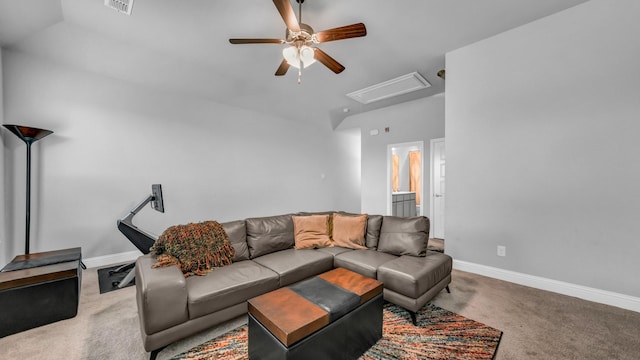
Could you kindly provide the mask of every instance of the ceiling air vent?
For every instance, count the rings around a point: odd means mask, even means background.
[[[134,0],[104,0],[104,5],[126,15],[131,15]]]
[[[427,88],[431,86],[429,82],[417,72],[413,72],[363,89],[349,93],[347,96],[363,104],[367,104],[388,98],[404,94],[414,91]]]

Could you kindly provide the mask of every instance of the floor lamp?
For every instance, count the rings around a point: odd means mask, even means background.
[[[25,237],[25,254],[29,254],[30,234],[30,209],[31,165],[31,145],[35,142],[53,133],[53,131],[30,127],[17,125],[2,125],[25,142],[27,147],[26,164],[26,214]]]

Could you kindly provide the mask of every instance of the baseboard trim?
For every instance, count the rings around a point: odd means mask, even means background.
[[[604,304],[638,312],[640,312],[640,298],[613,292],[560,281],[536,276],[512,271],[458,260],[453,260],[453,269],[477,274],[530,287],[575,297],[586,300]]]
[[[83,258],[83,263],[89,268],[93,268],[116,264],[126,262],[132,262],[136,260],[142,253],[138,251],[131,251],[127,252],[114,254],[89,258]]]

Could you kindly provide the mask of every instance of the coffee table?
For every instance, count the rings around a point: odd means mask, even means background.
[[[383,283],[343,268],[338,268],[301,282],[258,296],[248,301],[249,333],[249,359],[286,359],[290,360],[301,359],[356,359],[378,341],[382,336]]]

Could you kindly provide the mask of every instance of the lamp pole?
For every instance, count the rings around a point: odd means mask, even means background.
[[[29,254],[30,246],[30,216],[31,194],[31,145],[35,142],[53,133],[53,131],[36,128],[17,125],[2,125],[26,143],[26,209],[25,232],[25,254]]]
[[[29,254],[30,248],[30,218],[31,196],[31,146],[34,141],[26,141],[26,208],[25,231],[25,254]]]

